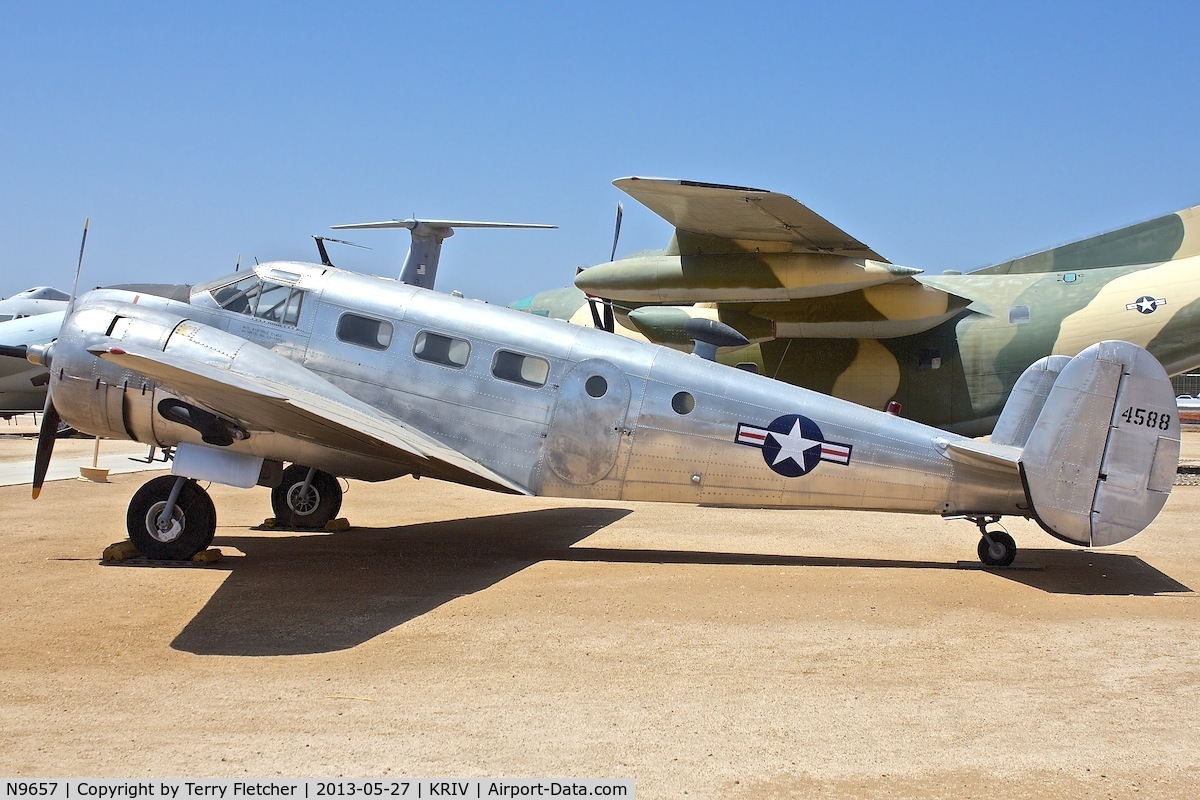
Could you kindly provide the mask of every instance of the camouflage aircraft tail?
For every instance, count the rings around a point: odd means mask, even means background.
[[[1126,540],[1143,530],[1158,514],[1170,493],[1180,451],[1180,433],[1173,390],[1164,369],[1147,351],[1127,342],[1107,341],[1091,346],[1072,358],[1051,355],[1030,366],[1020,378],[1001,415],[990,442],[967,440],[946,442],[949,457],[1002,470],[1018,469],[1034,519],[1049,533],[1071,543],[1086,546],[1104,546]]]
[[[1025,256],[972,272],[971,275],[1000,274],[1018,274],[1079,271],[1117,266],[1166,262],[1200,255],[1200,206],[1195,206],[1178,212]]]

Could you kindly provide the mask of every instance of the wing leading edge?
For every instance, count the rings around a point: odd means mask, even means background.
[[[252,430],[266,430],[305,438],[320,444],[367,457],[385,459],[404,464],[414,473],[501,492],[530,495],[530,490],[498,474],[479,463],[406,424],[367,405],[325,381],[320,394],[302,387],[281,384],[261,376],[238,372],[165,352],[121,345],[91,347],[92,354],[157,381],[176,394],[188,397]]]

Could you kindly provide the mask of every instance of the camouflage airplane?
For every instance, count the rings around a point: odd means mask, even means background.
[[[920,269],[893,264],[789,196],[757,189],[674,180],[630,177],[613,183],[671,223],[676,230],[666,250],[642,252],[580,271],[573,287],[543,292],[514,303],[515,308],[677,347],[692,344],[683,324],[694,317],[719,320],[746,336],[749,346],[722,349],[718,360],[878,409],[900,402],[905,417],[972,436],[990,433],[1009,393],[1026,367],[1046,355],[1074,355],[1105,338],[1122,338],[1147,348],[1173,376],[1200,367],[1200,206],[965,274],[924,275]]]

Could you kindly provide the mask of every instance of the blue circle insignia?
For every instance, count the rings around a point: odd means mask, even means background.
[[[763,460],[774,471],[786,477],[798,477],[811,471],[822,459],[823,434],[815,422],[801,415],[791,414],[779,417],[767,426],[768,434],[762,448]]]
[[[1139,313],[1146,314],[1153,313],[1158,307],[1158,301],[1152,296],[1147,295],[1139,298],[1132,304]]]

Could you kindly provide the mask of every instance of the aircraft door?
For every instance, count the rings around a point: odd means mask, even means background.
[[[631,396],[630,384],[624,374],[614,365],[604,360],[590,359],[581,362],[571,369],[561,384],[546,440],[546,460],[553,473],[566,482],[578,485],[592,484],[608,476],[616,462],[622,439],[626,434],[625,424]]]

